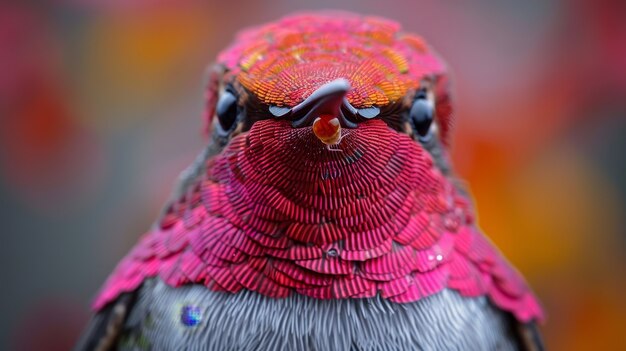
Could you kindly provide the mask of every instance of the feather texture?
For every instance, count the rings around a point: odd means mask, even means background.
[[[206,174],[200,177],[193,193],[185,197],[163,219],[156,229],[146,234],[113,273],[95,302],[95,309],[102,308],[122,293],[132,291],[148,278],[158,276],[171,287],[192,283],[207,285],[208,289],[235,293],[245,288],[270,297],[282,298],[295,293],[322,299],[362,298],[379,294],[395,302],[404,303],[417,301],[447,289],[455,290],[463,296],[488,296],[496,306],[512,313],[522,322],[543,318],[537,301],[522,279],[476,228],[468,202],[434,165],[431,156],[408,136],[397,133],[380,120],[367,121],[347,132],[340,146],[343,152],[331,152],[317,141],[310,128],[293,129],[288,122],[265,120],[254,124],[249,132],[236,136],[221,154],[207,161]]]
[[[274,299],[246,290],[238,294],[228,294],[210,291],[200,286],[185,286],[174,289],[156,281],[149,281],[141,288],[137,302],[125,324],[125,330],[118,344],[120,350],[152,349],[175,350],[348,350],[352,351],[451,350],[524,350],[516,342],[514,323],[510,316],[494,308],[485,297],[464,298],[453,291],[447,290],[416,302],[401,304],[390,302],[382,298],[325,300],[296,295],[283,299]],[[198,325],[191,327],[181,324],[181,309],[190,305],[198,308],[201,319]]]

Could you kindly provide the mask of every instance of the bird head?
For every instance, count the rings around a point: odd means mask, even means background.
[[[213,136],[226,142],[235,135],[247,132],[259,121],[271,121],[293,129],[301,129],[317,138],[308,147],[312,149],[328,146],[340,151],[343,138],[366,128],[369,121],[380,120],[393,130],[407,135],[418,142],[428,142],[432,137],[447,145],[451,110],[444,64],[419,36],[403,33],[395,22],[372,17],[363,17],[346,13],[325,13],[295,15],[270,24],[245,30],[239,34],[234,44],[220,54],[217,63],[211,70],[206,109],[207,127],[213,130]]]

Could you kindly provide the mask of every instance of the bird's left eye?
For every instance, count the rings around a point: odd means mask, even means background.
[[[220,126],[224,132],[229,132],[235,124],[237,118],[238,106],[237,101],[237,97],[234,92],[227,88],[221,95],[218,100],[216,108],[216,112]]]
[[[431,128],[434,116],[434,106],[431,100],[429,100],[425,91],[419,91],[415,98],[409,113],[410,121],[420,140],[426,141],[430,138]]]

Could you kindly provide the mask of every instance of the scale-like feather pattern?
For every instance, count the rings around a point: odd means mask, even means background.
[[[206,172],[199,180],[194,192],[185,196],[165,217],[157,228],[144,236],[113,273],[94,305],[99,310],[122,293],[132,291],[148,278],[159,277],[171,287],[192,283],[206,285],[208,289],[233,293],[246,289],[271,297],[282,298],[294,293],[322,299],[337,299],[371,297],[379,294],[393,302],[404,303],[417,301],[447,289],[455,290],[462,296],[488,296],[496,306],[513,314],[522,322],[542,318],[542,312],[535,298],[520,277],[476,228],[468,201],[436,167],[429,153],[409,137],[392,130],[381,120],[367,121],[348,131],[340,145],[341,152],[330,151],[318,142],[310,128],[294,128],[286,121],[263,120],[255,123],[250,131],[236,136],[221,154],[207,162]]]

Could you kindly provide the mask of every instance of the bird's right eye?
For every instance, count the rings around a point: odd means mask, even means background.
[[[425,91],[420,91],[415,98],[415,99],[409,113],[410,120],[419,139],[426,142],[429,138],[432,128],[431,128],[434,116],[434,104],[428,99]]]
[[[237,119],[238,109],[237,97],[234,92],[227,88],[221,95],[218,100],[216,108],[216,112],[220,126],[224,132],[230,132],[234,125]]]

